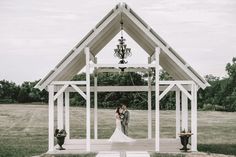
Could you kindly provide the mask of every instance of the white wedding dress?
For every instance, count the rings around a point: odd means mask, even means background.
[[[110,138],[109,141],[112,142],[131,142],[135,141],[135,140],[127,136],[122,132],[121,127],[121,122],[118,114],[116,112],[116,128],[114,132]]]

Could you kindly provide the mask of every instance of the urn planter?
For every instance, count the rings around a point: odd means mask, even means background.
[[[59,146],[58,150],[64,150],[66,149],[61,146],[64,144],[66,135],[68,134],[66,132],[63,128],[62,130],[56,129],[54,135],[54,136],[57,140],[57,143]]]
[[[179,150],[182,150],[186,152],[190,149],[188,147],[187,149],[188,142],[189,144],[189,137],[190,139],[191,135],[194,135],[190,132],[186,132],[184,131],[179,134],[179,135],[181,142],[181,144],[184,146]]]

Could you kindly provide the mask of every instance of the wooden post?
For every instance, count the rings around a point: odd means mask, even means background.
[[[182,132],[183,130],[188,131],[188,99],[186,95],[182,92],[181,91],[182,95]]]
[[[49,95],[49,99],[48,104],[49,102],[48,111],[48,151],[53,151],[54,149],[54,85],[49,85],[48,87]]]
[[[60,130],[64,128],[63,125],[63,93],[60,95],[59,96],[57,100],[57,128]]]
[[[180,90],[176,90],[176,139],[179,138],[180,128]]]
[[[181,91],[177,90],[175,92],[175,97],[176,103],[175,107],[176,113],[176,121],[175,119],[176,125],[176,138],[179,138],[180,128],[180,92]]]
[[[148,70],[148,139],[152,139],[152,115],[151,100],[151,90],[152,86],[151,88],[151,82],[150,73]],[[148,57],[148,64],[151,64],[151,59],[152,58]]]
[[[98,125],[97,120],[98,122],[97,107],[98,107],[97,104],[97,70],[95,67],[94,82],[94,139],[98,139]],[[95,64],[97,64],[97,60],[96,56],[94,60]]]
[[[197,89],[198,89],[196,84],[195,83],[192,85],[192,89],[191,91],[192,95],[191,108],[191,130],[193,134],[191,137],[191,150],[193,151],[197,151]]]
[[[66,139],[69,140],[70,138],[70,117],[69,115],[70,111],[69,113],[70,106],[69,108],[70,104],[69,100],[70,102],[69,97],[69,92],[65,92],[65,129],[67,133]]]
[[[160,116],[159,109],[160,109],[159,102],[159,61],[160,49],[158,46],[155,50],[156,61],[155,70],[156,68],[155,75],[155,104],[156,109],[155,120],[156,118],[155,125],[155,151],[158,152],[160,151],[160,118],[159,120]]]
[[[90,126],[90,62],[89,64],[90,60],[90,51],[88,47],[85,48],[86,64],[86,151],[90,152],[91,143],[90,142],[91,138],[90,131],[91,133]]]

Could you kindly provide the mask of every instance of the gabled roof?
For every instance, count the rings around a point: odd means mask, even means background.
[[[164,70],[166,70],[174,79],[179,80],[193,80],[197,84],[203,89],[209,86],[208,82],[202,77],[190,66],[186,63],[184,59],[179,56],[175,50],[171,47],[149,26],[125,3],[123,3],[115,6],[94,28],[65,56],[47,76],[40,80],[38,84],[35,87],[41,90],[45,88],[53,81],[58,81],[71,80],[73,76],[77,74],[85,65],[85,55],[83,52],[86,46],[90,47],[90,51],[94,56],[97,55],[102,48],[120,31],[120,20],[122,16],[124,30],[147,52],[150,56],[154,54],[154,50],[158,45],[161,49],[160,58],[160,64]]]

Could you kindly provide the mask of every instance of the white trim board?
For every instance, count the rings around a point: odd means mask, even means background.
[[[96,91],[99,92],[148,92],[148,86],[97,86],[97,87]],[[69,87],[64,91],[67,92],[77,92],[74,88],[70,87]],[[187,85],[183,85],[183,86],[187,91],[191,91],[191,86]],[[79,87],[81,91],[86,92],[86,87],[84,86],[79,86]],[[164,91],[168,86],[160,86],[160,91]],[[174,91],[179,90],[179,88],[175,86],[169,91]],[[55,92],[59,91],[61,87],[59,86],[58,88],[58,86],[54,88]],[[90,86],[90,92],[94,92],[94,86]],[[152,86],[151,89],[153,91],[155,91],[155,86]]]

